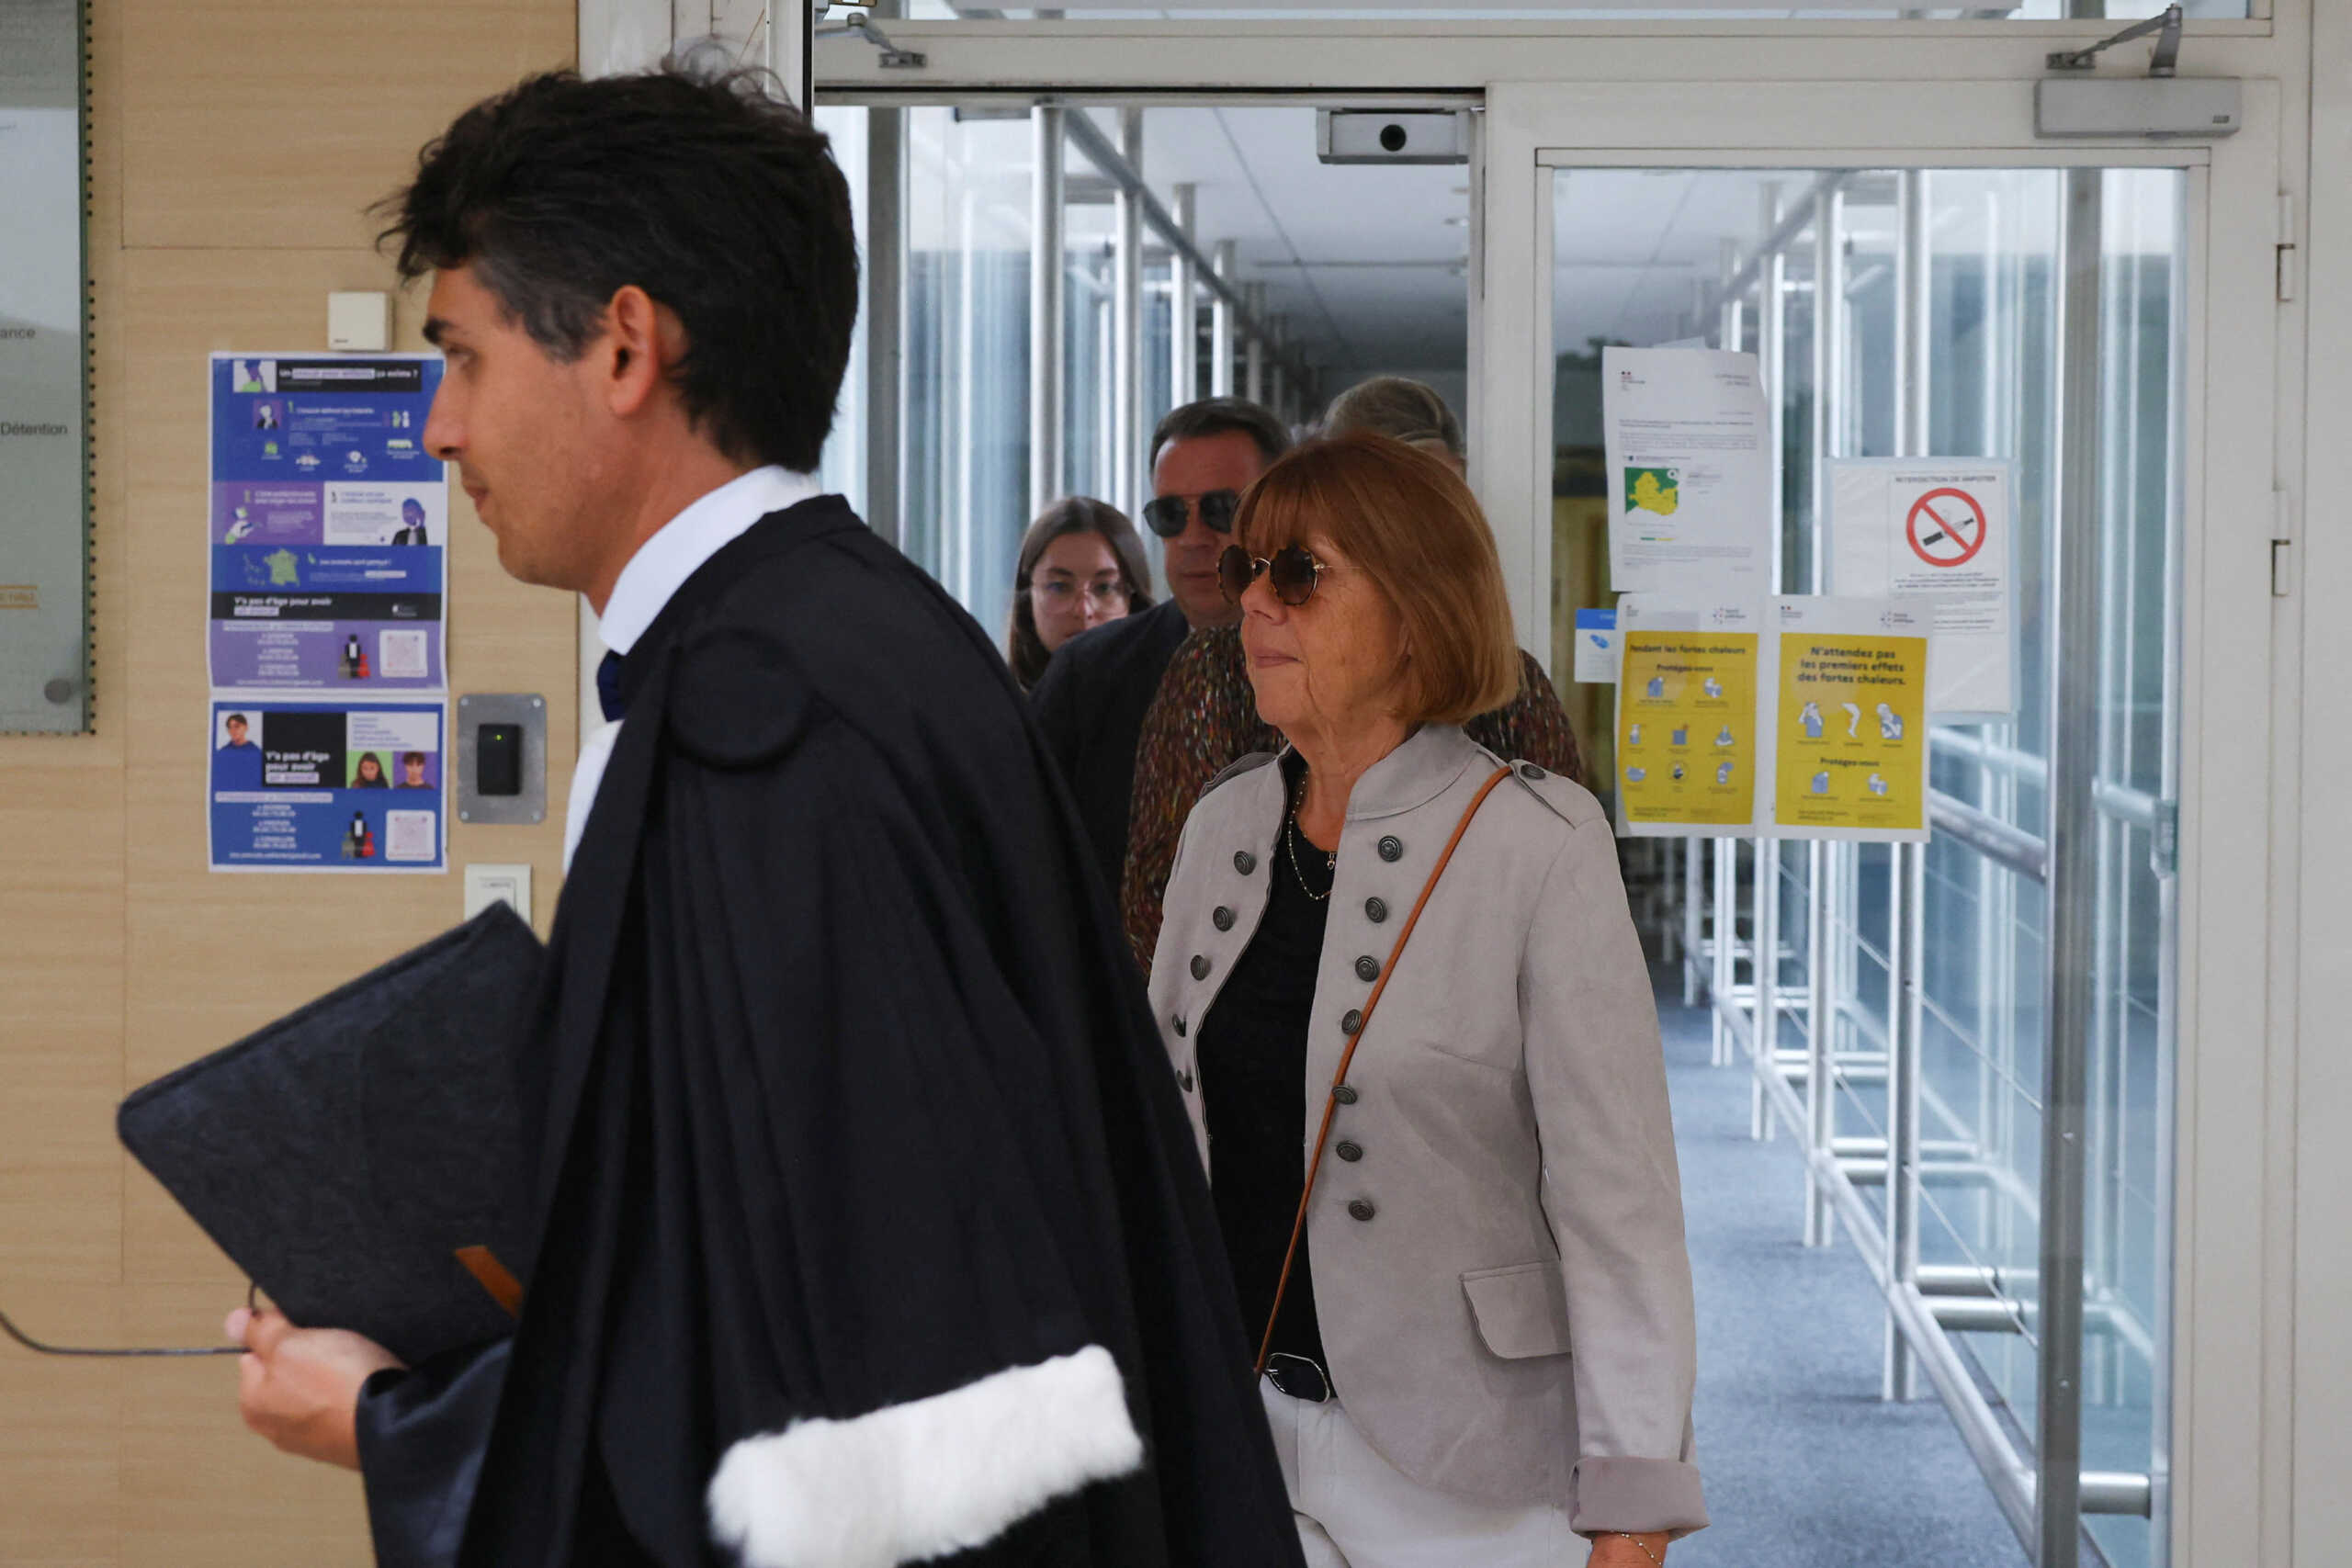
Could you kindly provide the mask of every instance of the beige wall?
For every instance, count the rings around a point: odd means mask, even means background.
[[[466,860],[533,862],[542,926],[557,892],[564,767],[553,769],[549,824],[533,829],[452,826],[447,877],[210,876],[204,868],[206,356],[210,350],[323,348],[326,292],[393,287],[363,209],[401,179],[420,144],[466,105],[532,69],[570,63],[575,45],[571,0],[341,0],[303,7],[205,0],[95,0],[92,47],[96,493],[96,734],[73,739],[0,737],[0,1304],[35,1333],[72,1341],[207,1342],[243,1293],[239,1276],[115,1144],[112,1110],[124,1093],[459,919]],[[356,1480],[277,1457],[236,1422],[233,1359],[149,1364],[43,1360],[0,1343],[0,1566],[324,1568],[369,1561]],[[551,703],[550,757],[574,750],[575,620],[570,599],[509,582],[460,492],[452,496],[449,661],[454,691],[542,691]],[[399,302],[396,347],[421,347],[414,297]]]

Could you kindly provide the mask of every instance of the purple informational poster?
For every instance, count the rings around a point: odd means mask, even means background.
[[[444,366],[438,355],[215,354],[210,359],[211,473],[208,523],[209,746],[206,773],[209,864],[213,871],[445,873],[447,770],[444,617],[448,488],[445,465],[424,449],[424,432]]]
[[[212,701],[208,783],[209,863],[214,871],[443,872],[446,868],[445,824],[448,755],[442,703],[371,699],[356,705],[299,701],[251,701],[217,694]]]
[[[424,449],[424,428],[444,368],[440,356],[220,354],[211,356],[211,478],[209,533],[210,601],[208,648],[210,685],[218,692],[427,693],[446,690],[444,613],[448,491],[445,465]]]

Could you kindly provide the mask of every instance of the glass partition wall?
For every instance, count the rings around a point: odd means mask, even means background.
[[[1025,119],[966,118],[948,107],[907,108],[903,278],[904,364],[901,546],[992,630],[1006,622],[1013,556],[1028,517],[1027,426],[1029,270],[1032,264],[1032,139]]]
[[[2139,1568],[2163,1562],[2171,1162],[2180,360],[2184,176],[2176,170],[1962,169],[1894,172],[1575,169],[1555,175],[1555,347],[1562,367],[1560,475],[1580,469],[1570,411],[1597,402],[1598,344],[1700,340],[1758,354],[1779,409],[1781,591],[1824,592],[1822,465],[1840,457],[1941,456],[2006,458],[2015,463],[2018,709],[2002,722],[1938,726],[1932,732],[1933,840],[1918,847],[1719,839],[1675,844],[1656,869],[1681,898],[1661,934],[1681,952],[1686,994],[1712,1000],[1718,1064],[1752,1071],[1755,1136],[1793,1142],[1809,1173],[1802,1223],[1808,1244],[1849,1240],[1869,1261],[1889,1301],[1882,1359],[1886,1397],[1942,1396],[2020,1535],[2031,1542],[2043,1445],[2079,1442],[2081,1558]],[[1649,216],[1648,284],[1595,295],[1602,272],[1575,276],[1599,213]],[[1555,592],[1567,604],[1603,603],[1584,510],[1556,484]],[[2053,761],[2071,750],[2087,782],[2077,840],[2049,841]],[[2044,1100],[2080,1092],[2081,1159],[2070,1167]],[[2080,1292],[2043,1291],[2042,1269],[2079,1248]],[[2059,516],[2097,519],[2062,578]],[[2051,936],[2063,928],[2086,960],[2052,972]],[[2039,1406],[2052,1389],[2081,1405],[2077,1424]]]
[[[1151,428],[1175,402],[1219,391],[1257,398],[1295,423],[1312,416],[1321,389],[1315,369],[1285,344],[1283,315],[1264,309],[1261,284],[1238,282],[1231,241],[1191,232],[1191,187],[1145,169],[1140,109],[972,103],[882,107],[821,106],[816,114],[851,182],[865,262],[860,330],[821,470],[827,486],[849,496],[992,631],[1005,625],[1019,538],[1037,509],[1060,495],[1096,496],[1136,516],[1148,491],[1146,447]],[[868,347],[879,320],[897,354],[879,360]],[[1056,288],[1037,287],[1044,257],[1057,257]],[[1033,378],[1038,362],[1058,367],[1057,378]]]

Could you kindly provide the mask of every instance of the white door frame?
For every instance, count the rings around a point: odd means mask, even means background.
[[[1485,315],[1476,462],[1526,647],[1549,649],[1553,349],[1550,339],[1551,196],[1555,166],[2177,166],[2189,172],[2184,389],[2179,990],[2173,1294],[2172,1562],[2183,1565],[2284,1560],[2256,1549],[2261,1539],[2264,1350],[2245,1325],[2262,1321],[2264,1266],[2265,1140],[2280,1129],[2265,1089],[2269,1071],[2291,1066],[2291,1042],[2267,1028],[2270,710],[2249,696],[2273,691],[2268,507],[2277,411],[2276,250],[2281,96],[2277,83],[2248,81],[2243,132],[2211,145],[2035,141],[2031,81],[1846,83],[1837,90],[1836,141],[1824,141],[1820,84],[1617,82],[1491,86],[1485,131]]]
[[[922,67],[885,65],[878,49],[854,39],[827,38],[817,46],[818,98],[830,104],[860,94],[937,95],[995,89],[1066,95],[1481,91],[1498,83],[1631,83],[1645,74],[1684,82],[1871,83],[1992,79],[2026,84],[2043,72],[2048,51],[2102,40],[2120,22],[1847,21],[1727,17],[1709,21],[1597,21],[1563,15],[1511,21],[1374,20],[1335,13],[1272,21],[1102,20],[890,20],[884,24],[894,45],[924,57]],[[2188,74],[2267,75],[2301,62],[2311,0],[2281,0],[2275,19],[2189,21],[2181,68]],[[1653,109],[1670,118],[1690,104],[1663,99]],[[2129,51],[2117,51],[2107,69],[2128,70]],[[644,4],[646,0],[582,0],[582,4]]]
[[[2178,1224],[2176,1238],[2175,1564],[2333,1563],[2352,1509],[2352,1384],[2329,1373],[2347,1365],[2340,1307],[2352,1266],[2343,1207],[2352,1176],[2352,1068],[2334,1037],[2297,1055],[2301,998],[2327,998],[2312,1017],[2334,1019],[2352,962],[2340,800],[2350,727],[2304,708],[2303,671],[2312,671],[2321,709],[2339,686],[2352,620],[2331,608],[2305,619],[2301,595],[2335,606],[2352,592],[2352,552],[2329,537],[2297,541],[2275,620],[2250,594],[2267,566],[2261,491],[2341,491],[2352,472],[2352,358],[2340,354],[2352,310],[2341,290],[2273,309],[2257,354],[2220,330],[2183,383],[2202,395],[2198,467],[2186,476],[2196,521],[2186,542],[2184,773],[2183,869],[2200,892],[2183,914]],[[2018,164],[2048,161],[2013,113],[2049,50],[2104,38],[2117,23],[1590,22],[1569,16],[1516,23],[1376,22],[1333,17],[1261,23],[899,20],[888,24],[893,41],[927,57],[922,69],[894,69],[855,39],[819,45],[820,101],[1008,90],[1069,94],[1460,92],[1581,79],[1579,97],[1660,76],[1696,85],[1650,106],[1660,121],[1713,113],[1724,84],[1813,83],[1810,118],[1774,149],[1774,164],[1824,152],[1825,126],[1853,141],[1847,97],[1889,84],[2001,83],[2013,110],[1990,145]],[[2352,30],[2329,0],[2257,0],[2255,20],[2189,22],[2185,73],[2247,78],[2249,126],[2210,164],[2194,254],[2207,265],[2196,325],[2210,299],[2265,300],[2271,237],[2293,242],[2297,219],[2252,210],[2275,189],[2312,218],[2302,255],[2339,278],[2352,263],[2352,206],[2335,177],[2313,188],[2312,131],[2335,159],[2352,134]],[[651,29],[666,0],[580,0],[582,64],[594,71],[628,17]],[[1500,304],[1470,345],[1476,409],[1491,413],[1487,346],[1513,312]],[[1476,312],[1509,247],[1486,246],[1471,296]],[[2225,455],[2243,489],[2207,477],[2202,451]],[[1698,151],[1648,134],[1652,163]],[[2267,661],[2245,642],[2274,626],[2282,640]],[[2225,748],[2206,721],[2248,720]],[[2218,249],[2211,237],[2234,222],[2245,243]],[[2131,70],[2136,47],[2108,57],[2108,73]],[[2245,897],[2267,868],[2273,903]],[[2234,515],[2211,504],[2226,490],[2240,501]],[[2125,148],[2076,147],[2107,161]]]

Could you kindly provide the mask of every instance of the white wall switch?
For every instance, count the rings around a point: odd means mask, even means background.
[[[384,352],[390,345],[391,296],[383,292],[331,292],[328,300],[328,347],[334,351]]]
[[[532,867],[526,863],[469,863],[464,867],[465,919],[471,919],[494,902],[508,902],[527,923],[533,919],[531,884]]]

